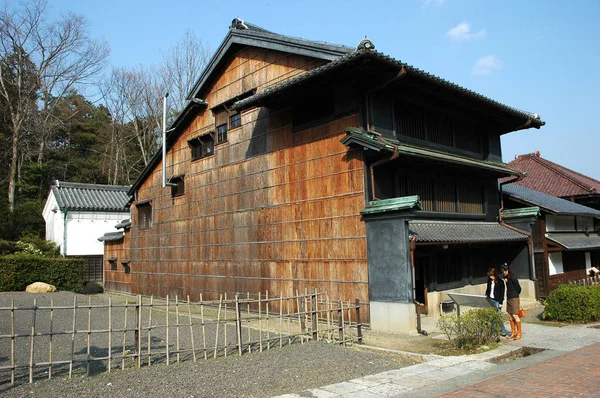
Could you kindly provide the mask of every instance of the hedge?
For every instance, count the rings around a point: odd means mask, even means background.
[[[59,290],[64,290],[78,292],[83,288],[84,264],[83,259],[77,258],[68,258],[60,257],[52,258],[33,255],[19,254],[11,255],[0,256],[0,291],[24,291],[27,285],[36,282],[45,282],[55,286]]]
[[[542,317],[545,320],[552,320],[568,322],[581,322],[585,323],[599,321],[600,319],[600,285],[590,286],[561,285],[556,290],[552,291],[544,303],[545,307]]]

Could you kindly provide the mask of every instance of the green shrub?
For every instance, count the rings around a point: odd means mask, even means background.
[[[0,255],[4,255],[11,254],[17,251],[15,242],[2,239],[0,239]]]
[[[24,291],[26,286],[34,282],[45,282],[55,286],[59,290],[66,290],[76,292],[80,292],[83,286],[84,264],[83,259],[58,257],[53,258],[27,254],[20,253],[10,255],[0,256],[0,291]]]
[[[441,316],[437,323],[438,328],[444,332],[449,340],[455,348],[462,349],[473,349],[495,342],[499,337],[503,320],[501,315],[494,308],[483,308],[479,309],[473,309],[462,313],[459,319],[456,313]]]
[[[20,238],[17,242],[17,247],[22,247],[24,246],[33,249],[37,253],[39,253],[44,256],[51,257],[56,257],[60,256],[60,252],[58,247],[55,242],[50,241],[43,239],[36,235],[30,234],[26,234]]]
[[[568,322],[581,322],[585,323],[599,321],[600,319],[600,285],[589,286],[561,285],[549,295],[544,304],[545,308],[541,319]]]

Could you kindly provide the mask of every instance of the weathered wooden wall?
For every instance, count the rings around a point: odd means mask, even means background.
[[[123,241],[104,242],[104,282],[106,290],[123,292],[128,293],[132,293],[131,277],[131,273],[126,273],[127,269],[123,262],[131,260],[130,243],[131,242],[129,230],[127,230]]]
[[[205,298],[218,298],[219,293],[269,291],[273,294],[288,294],[311,287],[328,292],[332,298],[358,299],[368,303],[368,281],[365,228],[359,213],[365,205],[362,151],[350,151],[340,143],[346,126],[359,126],[358,116],[354,114],[303,131],[293,132],[290,109],[273,112],[263,108],[242,112],[242,126],[228,131],[228,142],[215,146],[215,155],[193,161],[187,141],[214,129],[214,117],[209,109],[197,116],[167,155],[167,175],[185,175],[185,195],[173,198],[168,188],[161,188],[161,165],[157,167],[138,191],[137,201],[152,200],[154,226],[146,230],[138,230],[135,202],[132,206],[131,251],[131,292],[147,295],[177,295],[198,299],[201,292]],[[321,61],[269,51],[246,49],[237,56],[214,84],[206,99],[211,107],[254,87],[260,90],[318,65]],[[114,290],[125,290],[116,281]]]

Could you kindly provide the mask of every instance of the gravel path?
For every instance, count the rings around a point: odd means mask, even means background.
[[[153,356],[153,365],[137,369],[128,367],[124,370],[116,370],[109,374],[105,372],[106,362],[97,362],[92,370],[93,376],[85,376],[85,363],[76,368],[74,379],[67,379],[67,367],[55,367],[52,380],[47,380],[47,368],[38,368],[34,375],[35,385],[27,384],[26,369],[21,370],[16,387],[9,386],[10,372],[0,372],[0,395],[5,394],[12,397],[27,396],[41,397],[72,396],[106,396],[222,397],[236,396],[263,397],[299,391],[414,364],[415,358],[399,355],[371,352],[319,342],[307,344],[295,344],[262,352],[209,360],[199,359],[195,364],[188,355],[182,355],[182,362],[176,365],[173,353],[170,367],[165,366],[163,359]],[[54,330],[71,330],[72,310],[54,311]],[[10,300],[15,299],[15,305],[31,305],[31,295],[20,293],[1,293],[0,306],[10,306]],[[51,296],[56,304],[73,304],[73,294],[64,292],[50,295],[37,295],[39,305],[48,304]],[[70,336],[58,336],[53,341],[55,357],[60,353],[70,352]],[[20,338],[16,348],[18,363],[27,363],[29,353],[28,338]],[[48,360],[48,343],[45,338],[36,339],[35,352],[36,361]],[[0,343],[0,363],[5,366],[10,356],[10,340],[4,339]],[[0,315],[0,335],[10,331],[9,312],[3,311]],[[86,337],[82,335],[76,339],[76,353],[81,358],[85,358]],[[92,329],[106,324],[106,314],[93,312]],[[77,324],[83,329],[87,328],[87,309],[80,309],[77,316]],[[105,355],[106,345],[98,342],[97,346],[93,345],[92,354],[98,356]],[[42,329],[50,323],[47,315],[38,317],[36,325]],[[115,337],[112,350],[122,350],[122,340]],[[153,336],[153,342],[164,348],[164,336]],[[94,303],[107,300],[106,296],[94,296]],[[185,335],[182,327],[181,340],[182,347],[186,347]],[[17,323],[17,329],[26,328],[27,322]],[[173,350],[174,340],[170,333],[170,345]],[[79,296],[80,303],[87,302],[87,298]],[[233,328],[228,337],[235,338],[235,332]],[[133,346],[128,335],[127,346]]]

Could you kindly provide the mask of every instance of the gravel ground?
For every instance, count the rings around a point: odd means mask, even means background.
[[[34,374],[35,385],[27,384],[27,369],[21,369],[17,375],[17,386],[9,386],[10,372],[0,370],[0,393],[9,396],[38,396],[42,397],[69,396],[154,396],[177,397],[270,396],[307,389],[414,364],[416,358],[360,350],[323,343],[295,344],[262,352],[205,361],[201,355],[195,364],[191,359],[191,354],[181,354],[181,363],[175,364],[176,356],[171,353],[171,365],[166,368],[163,355],[153,355],[153,365],[136,369],[131,367],[132,359],[127,360],[125,369],[106,373],[106,361],[93,363],[90,377],[85,376],[86,366],[84,362],[74,369],[74,379],[67,379],[68,366],[54,366],[52,380],[47,380],[47,367],[37,368]],[[71,335],[53,337],[53,360],[66,359],[64,355],[70,356]],[[37,295],[38,305],[48,305],[51,297],[55,305],[72,305],[74,294],[65,292]],[[54,310],[53,330],[70,330],[72,326],[72,310]],[[22,293],[1,293],[0,307],[10,306],[11,299],[15,299],[15,305],[31,305],[33,295]],[[29,337],[18,338],[15,350],[17,363],[28,363],[30,350]],[[107,335],[92,335],[91,356],[106,356]],[[35,339],[35,361],[48,361],[49,337]],[[107,328],[108,311],[93,310],[92,329]],[[0,339],[0,365],[10,364],[10,339]],[[75,358],[86,359],[86,334],[75,338]],[[152,332],[152,351],[165,348],[165,334],[158,329]],[[17,332],[29,332],[32,311],[16,320]],[[0,315],[0,334],[10,334],[10,312],[2,311]],[[49,314],[38,311],[36,330],[49,330]],[[77,329],[87,329],[87,309],[77,309]],[[190,348],[189,327],[180,327],[180,348]],[[122,333],[113,333],[112,352],[122,352],[123,340]],[[123,322],[124,309],[113,309],[113,321]],[[215,331],[206,326],[206,341],[214,346]],[[201,325],[194,325],[194,339],[198,350],[201,332]],[[166,312],[155,310],[152,318],[160,317],[157,323],[165,323]],[[228,329],[228,341],[235,345],[235,327]],[[126,349],[133,349],[133,333],[129,332],[126,341]],[[171,351],[175,349],[175,327],[169,334]],[[93,303],[107,302],[107,294],[93,297]],[[142,354],[147,350],[147,334],[142,332]],[[175,315],[170,313],[169,322],[173,326],[176,321]],[[78,303],[87,303],[87,297],[78,296]],[[124,302],[124,297],[113,297],[113,302]],[[131,308],[128,313],[130,323],[134,318]],[[113,369],[122,363],[118,359],[113,365]]]

